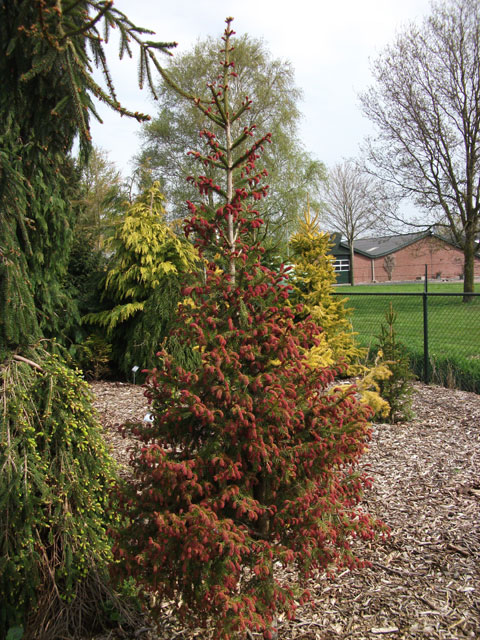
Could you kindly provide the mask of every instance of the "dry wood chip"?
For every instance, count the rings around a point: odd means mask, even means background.
[[[372,543],[357,540],[353,545],[358,554],[371,563],[371,567],[356,572],[344,571],[330,579],[321,574],[308,585],[314,601],[298,609],[295,621],[282,620],[278,627],[278,640],[367,640],[377,636],[393,637],[397,640],[456,640],[480,638],[480,395],[417,383],[413,405],[415,417],[409,422],[394,425],[375,424],[369,450],[361,462],[376,482],[364,498],[365,509],[380,518],[392,528],[390,538]],[[112,446],[113,454],[128,474],[129,448],[133,443],[122,438],[117,429],[128,419],[141,421],[149,408],[141,387],[126,384],[98,382],[92,385],[100,418],[105,430],[105,439]],[[156,630],[142,631],[141,638],[148,640],[207,640],[211,637],[206,631],[184,629],[174,618],[171,607],[165,602],[164,615]],[[295,580],[295,574],[285,572],[283,578]],[[113,634],[95,639],[115,638]],[[257,640],[262,637],[257,634],[250,634]]]

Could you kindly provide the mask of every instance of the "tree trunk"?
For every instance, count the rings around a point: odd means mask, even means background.
[[[349,241],[350,255],[350,285],[354,287],[354,248],[353,239]]]
[[[261,471],[258,476],[258,483],[254,490],[254,498],[263,506],[267,505],[269,494],[269,482],[268,475]],[[270,532],[270,516],[267,512],[258,517],[256,525],[257,532],[261,538],[267,540]],[[277,617],[276,614],[269,628],[272,640],[277,640],[278,636],[278,633],[276,629],[277,621]],[[261,579],[268,580],[273,591],[274,575],[273,561],[271,559],[269,562],[270,571],[270,575]]]
[[[268,480],[265,473],[261,472],[258,476],[258,483],[254,490],[255,499],[263,506],[266,504],[268,491]],[[257,525],[257,530],[260,536],[267,539],[270,527],[270,517],[267,512],[258,518]]]
[[[474,228],[468,228],[466,230],[465,244],[464,249],[464,293],[470,293],[474,292],[475,248],[475,237]],[[470,302],[473,300],[473,296],[465,295],[463,298],[463,302]]]

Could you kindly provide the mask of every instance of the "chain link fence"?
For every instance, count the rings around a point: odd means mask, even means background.
[[[337,290],[336,295],[349,299],[345,306],[351,309],[351,321],[359,343],[367,348],[372,356],[376,353],[381,324],[386,322],[385,315],[391,304],[397,315],[395,325],[398,338],[407,348],[410,356],[412,368],[418,378],[426,382],[434,382],[443,386],[459,388],[480,393],[480,294],[447,293],[421,292],[413,293],[385,292],[353,292]]]

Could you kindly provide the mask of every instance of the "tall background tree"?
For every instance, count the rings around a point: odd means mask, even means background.
[[[79,204],[81,208],[75,224],[75,234],[90,238],[96,250],[100,250],[104,247],[106,239],[114,234],[116,223],[120,222],[125,209],[125,205],[128,198],[128,194],[120,172],[109,158],[105,151],[94,146],[86,162],[81,166],[80,185],[81,192]]]
[[[288,62],[273,58],[261,41],[245,35],[237,39],[235,47],[236,64],[234,77],[230,79],[232,99],[248,97],[253,101],[242,127],[255,123],[258,129],[272,133],[272,142],[265,150],[265,166],[269,174],[269,198],[260,204],[261,213],[266,223],[262,233],[284,244],[290,233],[298,211],[298,202],[305,202],[308,191],[314,199],[323,175],[323,165],[309,156],[299,141],[298,128],[300,117],[298,105],[302,93],[295,85],[293,69]],[[194,104],[185,100],[181,93],[203,94],[206,86],[212,76],[218,44],[215,39],[209,38],[197,43],[192,50],[171,60],[167,70],[180,93],[164,82],[159,88],[158,116],[145,126],[143,134],[144,142],[139,162],[151,169],[151,178],[160,181],[173,216],[183,218],[186,199],[197,203],[198,195],[193,185],[185,180],[194,172],[194,158],[186,153],[198,146],[198,132],[205,127],[207,120],[203,113],[195,108]],[[219,173],[216,167],[207,167],[208,175],[217,181]],[[232,131],[235,136],[240,132],[239,123],[232,123]]]
[[[369,155],[375,172],[397,188],[401,195],[410,197],[429,214],[429,221],[443,225],[464,253],[464,292],[474,291],[474,265],[475,237],[480,230],[480,0],[451,0],[432,4],[432,11],[420,26],[412,25],[402,33],[392,45],[386,48],[372,68],[376,83],[362,96],[363,111],[378,128],[378,137],[369,143]]]
[[[0,514],[0,636],[40,640],[81,635],[85,625],[101,619],[112,600],[106,569],[111,547],[105,531],[110,519],[107,498],[114,474],[85,383],[57,355],[52,356],[37,344],[42,337],[62,338],[76,309],[65,278],[79,196],[79,178],[70,155],[74,140],[78,135],[83,160],[90,149],[89,116],[95,114],[93,96],[123,114],[142,120],[147,116],[130,112],[119,104],[110,78],[103,45],[111,27],[118,28],[123,52],[129,52],[133,42],[140,46],[140,81],[148,73],[147,64],[158,64],[154,51],[166,50],[166,44],[141,41],[145,32],[112,7],[112,2],[97,0],[11,0],[0,2],[0,210]],[[95,65],[103,71],[106,87],[104,91],[92,77]]]
[[[346,240],[349,246],[350,254],[350,284],[354,285],[354,243],[356,239],[379,224],[383,214],[382,207],[387,206],[386,200],[378,182],[372,177],[365,173],[359,164],[350,158],[332,167],[328,172],[327,178],[322,187],[322,208],[324,225],[328,230],[340,233]]]
[[[77,192],[71,203],[76,212],[73,230],[73,238],[69,253],[67,272],[65,282],[68,293],[75,301],[80,318],[86,314],[99,311],[105,307],[101,298],[101,292],[108,260],[106,244],[122,221],[127,205],[127,193],[120,174],[105,152],[94,146],[86,162],[77,162],[76,168],[78,180]],[[86,337],[86,327],[80,322],[71,323],[68,336],[70,353],[75,357],[82,368],[85,363],[77,359],[79,345]]]
[[[156,62],[154,51],[166,50],[167,44],[144,42],[140,38],[146,31],[138,28],[123,14],[112,7],[113,2],[61,0],[14,0],[0,3],[0,77],[3,85],[0,94],[0,119],[2,123],[0,138],[0,288],[0,355],[11,349],[22,348],[40,336],[61,338],[66,320],[76,311],[63,285],[71,242],[75,214],[72,203],[78,196],[76,179],[69,156],[75,137],[79,136],[82,157],[86,157],[90,148],[89,117],[96,114],[92,97],[103,101],[122,114],[144,121],[148,116],[130,112],[119,103],[108,70],[103,43],[113,25],[120,31],[122,53],[131,53],[132,42],[139,44],[141,55],[141,80],[151,76],[146,67]],[[103,72],[106,88],[100,87],[93,78],[92,71],[95,66]]]

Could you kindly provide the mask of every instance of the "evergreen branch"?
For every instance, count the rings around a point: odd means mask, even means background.
[[[57,49],[51,49],[37,64],[33,65],[31,69],[20,76],[20,80],[23,82],[27,82],[31,80],[35,77],[44,72],[48,72],[52,67],[54,61],[57,57],[58,51]]]
[[[95,67],[98,67],[100,63],[100,57],[97,51],[101,49],[101,39],[99,36],[91,34],[85,34],[85,40],[89,42],[90,48],[94,58],[93,63]],[[85,53],[85,65],[90,73],[93,73],[94,68],[91,63],[90,57]]]
[[[99,123],[103,124],[104,121],[103,120],[100,116],[92,101],[89,106],[89,109],[91,113]]]
[[[211,120],[217,124],[217,125],[222,126],[224,125],[224,121],[216,116],[215,114],[211,112],[210,107],[206,108],[203,105],[200,101],[198,103],[198,107],[200,111]],[[196,98],[191,98],[191,100],[197,104],[196,101],[200,99]]]
[[[149,85],[151,91],[155,100],[158,100],[158,96],[156,91],[151,73],[151,69],[150,67],[149,60],[146,55],[145,58],[145,70],[146,72]]]
[[[236,168],[247,160],[259,147],[262,143],[268,139],[266,136],[255,143],[241,156],[233,163],[232,168]]]
[[[245,131],[232,143],[231,147],[232,151],[238,146],[244,142],[249,136],[249,134],[247,130],[243,130]]]
[[[125,28],[131,33],[133,37],[135,32],[142,34],[152,34],[156,33],[153,30],[137,26],[129,19],[127,15],[114,7],[109,15],[111,15],[116,24]]]
[[[175,48],[178,43],[176,42],[171,42],[149,41],[145,41],[144,44],[147,48],[151,48],[161,50],[168,55],[173,56],[173,54],[169,51],[163,51],[164,49]]]
[[[243,103],[241,107],[236,113],[232,115],[231,120],[233,124],[237,119],[241,117],[245,111],[250,109],[251,100],[247,98],[245,102]]]
[[[61,100],[60,99],[50,112],[53,115],[59,115],[63,110],[63,109],[68,102],[69,100],[69,95],[65,95]]]
[[[111,15],[106,13],[105,17],[103,30],[104,38],[105,42],[108,42],[110,33],[110,29],[111,27],[115,28],[115,21]]]
[[[83,4],[84,0],[75,0],[65,9],[63,9],[63,15],[67,15],[73,12],[76,8],[78,5]]]
[[[148,83],[155,100],[159,98],[158,97],[151,73],[149,61],[146,54],[149,53],[151,59],[155,59],[155,55],[150,52],[150,48],[160,50],[164,53],[171,56],[171,52],[165,49],[176,47],[178,43],[174,42],[169,43],[150,41],[143,41],[134,34],[132,29],[131,36],[140,48],[139,81],[140,88],[143,88],[144,77],[147,76]],[[134,29],[137,31],[142,31],[138,29]]]
[[[106,93],[103,90],[84,69],[80,68],[80,72],[89,88],[99,100],[104,102],[121,115],[135,118],[137,121],[141,122],[150,120],[150,116],[148,114],[144,114],[137,112],[132,112],[121,106],[119,102],[111,97]]]
[[[5,185],[5,192],[3,201],[12,205],[14,214],[14,221],[19,227],[21,238],[25,244],[24,251],[28,256],[32,256],[32,248],[27,229],[26,222],[30,220],[25,217],[24,213],[26,205],[27,191],[30,185],[26,186],[27,179],[10,163],[10,159],[6,152],[0,151],[0,177],[3,172],[5,177],[3,181]],[[11,227],[16,228],[8,220],[6,216],[3,216],[0,227],[3,237],[11,235],[12,231]],[[2,256],[7,259],[4,252]],[[14,233],[18,234],[17,228]]]
[[[161,76],[167,85],[177,93],[188,100],[194,103],[198,108],[205,115],[211,120],[220,126],[223,126],[223,121],[210,111],[210,107],[205,107],[204,104],[209,104],[208,102],[183,90],[171,77],[166,71],[158,62],[154,55],[149,51],[150,57]]]
[[[70,93],[72,98],[78,126],[81,134],[86,140],[90,140],[91,138],[85,118],[83,113],[83,109],[77,91],[77,84],[74,73],[70,51],[70,47],[67,47],[65,51],[65,57],[68,81],[69,79]],[[84,72],[85,76],[90,77],[85,71]]]
[[[107,63],[105,53],[101,44],[98,48],[98,61],[96,65],[98,69],[100,67],[104,77],[111,96],[117,103],[118,101],[117,95],[116,93]]]
[[[139,68],[138,71],[138,81],[140,89],[143,89],[144,82],[145,76],[145,64],[146,60],[145,49],[142,47],[140,50]]]
[[[87,23],[76,29],[71,31],[64,34],[60,41],[61,42],[66,39],[70,39],[73,36],[88,32],[89,30],[93,28],[112,7],[113,5],[113,0],[107,0],[104,6],[94,18]]]
[[[215,103],[224,121],[226,121],[226,115],[217,93],[213,84],[209,84],[208,87],[210,90],[212,94]]]
[[[53,39],[51,35],[48,31],[47,26],[45,22],[43,12],[44,12],[46,3],[45,0],[38,0],[38,5],[39,21],[41,28],[43,34],[44,34],[45,38],[49,44],[52,49],[58,49],[60,48],[57,42]],[[59,7],[60,13],[62,8]]]
[[[226,167],[228,167],[227,163],[224,157],[220,156],[221,163],[212,159],[210,156],[206,156],[198,152],[190,152],[189,154],[194,156],[195,160],[199,160],[201,162],[207,163],[212,166],[214,166],[223,170]]]
[[[120,59],[127,53],[130,58],[134,56],[130,43],[132,38],[140,50],[139,75],[139,87],[143,88],[146,76],[153,96],[157,96],[148,60],[153,60],[157,67],[161,67],[151,49],[160,50],[169,55],[173,55],[166,49],[174,47],[177,43],[167,43],[150,40],[143,42],[138,34],[154,34],[152,30],[138,27],[131,22],[125,14],[113,8],[113,1],[98,2],[94,0],[87,0],[87,6],[95,10],[95,16],[76,28],[69,18],[66,22],[59,0],[57,4],[59,20],[57,26],[59,38],[55,38],[48,31],[45,0],[39,0],[40,21],[42,30],[51,49],[34,68],[21,79],[28,80],[46,70],[50,69],[56,58],[56,52],[63,50],[60,44],[64,43],[64,51],[68,50],[66,65],[69,82],[78,122],[83,136],[89,139],[88,125],[83,114],[78,94],[75,73],[79,72],[88,87],[98,99],[104,102],[120,114],[142,121],[150,119],[148,115],[129,111],[121,106],[116,93],[97,26],[103,19],[106,42],[110,27],[118,27],[120,31]],[[95,66],[101,70],[107,86],[107,93],[93,80],[91,74],[93,70],[88,57],[83,49],[77,50],[76,45],[79,34],[89,40],[94,59]],[[75,2],[66,13],[71,14],[79,2]],[[101,121],[98,114],[94,115]]]
[[[129,39],[130,37],[128,32],[123,25],[119,24],[120,34],[120,39],[119,58],[122,59],[126,50],[130,58],[134,57],[133,56],[129,43]]]
[[[17,354],[14,354],[13,357],[14,360],[22,362],[27,364],[39,370],[43,373],[46,371],[38,364],[31,360]]]
[[[85,315],[82,319],[83,324],[95,324],[103,327],[107,330],[107,335],[111,336],[115,328],[135,315],[139,312],[143,311],[145,305],[145,301],[135,301],[117,305],[112,309]]]

